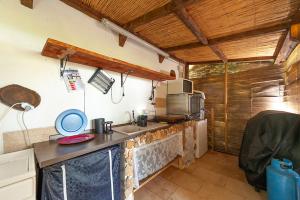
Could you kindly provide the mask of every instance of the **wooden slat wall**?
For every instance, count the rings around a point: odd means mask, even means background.
[[[291,112],[300,113],[300,104],[299,106],[300,100],[300,45],[298,45],[289,58],[286,64],[286,77],[285,81],[286,85],[285,91],[285,95],[284,99],[287,107]]]
[[[280,109],[275,105],[283,103],[284,85],[284,68],[277,66],[268,66],[262,68],[230,74],[228,76],[228,110],[227,108],[228,122],[227,127],[228,153],[237,154],[239,153],[243,133],[247,120],[252,116],[263,110],[274,109]],[[209,145],[212,146],[212,142],[213,140],[211,132],[212,128],[214,131],[215,150],[225,152],[225,140],[224,135],[225,131],[224,114],[224,75],[220,75],[199,79],[193,79],[195,88],[197,90],[205,91],[206,97],[206,105],[208,124]],[[211,126],[211,117],[209,111],[214,107],[215,118],[214,127]]]

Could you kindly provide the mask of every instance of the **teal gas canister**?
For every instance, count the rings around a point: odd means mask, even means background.
[[[267,167],[267,188],[268,200],[300,200],[300,177],[298,173],[293,170],[293,165],[291,161],[286,159],[280,160],[276,159],[272,159],[271,164],[271,165]]]

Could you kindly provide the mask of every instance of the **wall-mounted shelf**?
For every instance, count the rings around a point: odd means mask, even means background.
[[[61,59],[68,56],[68,61],[81,64],[100,68],[111,71],[122,73],[126,73],[130,72],[130,75],[151,80],[163,81],[166,80],[171,80],[175,79],[175,77],[149,69],[136,65],[129,63],[113,58],[106,56],[87,50],[68,44],[49,38],[46,42],[42,51],[42,55],[53,58]]]

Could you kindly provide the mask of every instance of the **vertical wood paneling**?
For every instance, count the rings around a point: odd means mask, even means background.
[[[215,150],[234,154],[238,155],[243,135],[243,132],[248,119],[263,110],[274,109],[280,109],[280,107],[283,103],[284,87],[284,69],[279,66],[274,66],[270,65],[270,66],[260,68],[236,73],[228,74],[226,79],[225,75],[211,76],[201,79],[197,78],[193,79],[195,89],[203,91],[206,93],[206,116],[208,120],[208,135],[210,147],[214,146]],[[211,109],[214,109],[214,122],[211,121]],[[226,89],[228,95],[226,101]]]
[[[227,153],[228,149],[228,66],[226,62],[224,65],[224,120],[225,124],[224,131],[225,150]]]

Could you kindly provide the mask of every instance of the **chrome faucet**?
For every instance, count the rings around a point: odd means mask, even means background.
[[[134,125],[132,126],[136,125],[135,114],[134,115],[134,110],[131,111],[133,112],[127,111],[126,112],[129,116],[129,124]]]
[[[131,123],[132,125],[136,125],[135,114],[134,115],[134,110],[132,110],[132,118]]]

